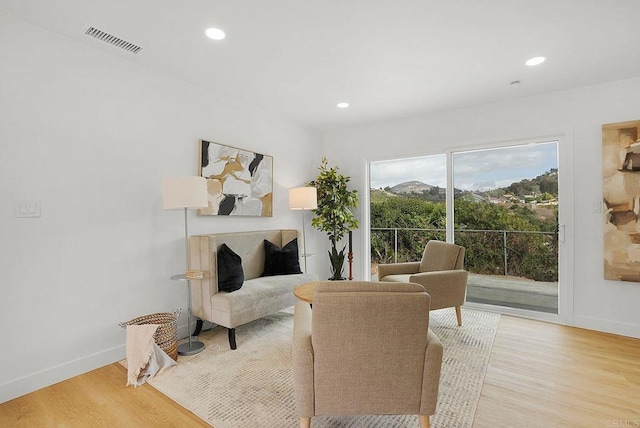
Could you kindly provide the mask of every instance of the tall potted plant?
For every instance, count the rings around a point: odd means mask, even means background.
[[[327,159],[323,156],[316,180],[309,182],[308,185],[317,188],[318,207],[313,211],[315,215],[311,223],[313,227],[321,231],[326,232],[331,242],[331,250],[329,254],[331,265],[331,280],[338,280],[343,279],[342,274],[345,256],[345,246],[338,252],[337,245],[348,232],[358,227],[358,221],[352,211],[358,206],[358,195],[356,190],[347,190],[350,177],[340,174],[337,167],[329,167]]]

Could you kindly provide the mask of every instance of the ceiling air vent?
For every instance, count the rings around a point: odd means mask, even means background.
[[[130,42],[113,35],[101,30],[91,26],[86,26],[83,30],[84,34],[106,43],[114,46],[118,48],[134,54],[139,54],[143,49],[143,47]]]

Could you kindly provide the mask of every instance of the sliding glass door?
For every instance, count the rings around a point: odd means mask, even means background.
[[[377,264],[420,260],[426,242],[431,239],[446,240],[446,154],[374,162],[370,162],[370,231],[371,253],[371,278],[377,278]]]
[[[454,241],[466,248],[465,266],[470,273],[468,282],[467,301],[558,314],[558,212],[559,206],[557,141],[452,153],[453,185],[455,190],[454,207]]]
[[[371,276],[376,279],[377,264],[420,260],[425,243],[430,239],[453,241],[466,248],[465,266],[469,273],[467,302],[558,314],[558,214],[559,210],[558,169],[558,141],[542,142],[451,152],[426,156],[370,162],[370,218]]]

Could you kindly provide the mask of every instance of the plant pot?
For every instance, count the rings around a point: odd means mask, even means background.
[[[345,247],[341,251],[337,251],[335,244],[329,253],[331,268],[332,277],[329,279],[338,280],[343,279],[342,274],[345,258]]]

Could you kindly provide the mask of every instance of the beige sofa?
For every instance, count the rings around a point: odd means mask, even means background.
[[[204,279],[191,281],[192,314],[199,318],[227,328],[229,332],[229,342],[232,350],[236,348],[235,328],[241,325],[294,305],[296,301],[293,291],[298,285],[319,280],[317,276],[312,274],[296,274],[261,277],[265,260],[264,239],[268,240],[281,248],[295,238],[298,238],[298,249],[304,248],[297,230],[280,229],[272,230],[215,234],[193,236],[189,237],[190,270],[204,270]],[[232,292],[219,292],[217,276],[217,251],[224,243],[242,258],[242,266],[244,274],[244,283],[240,289]]]

